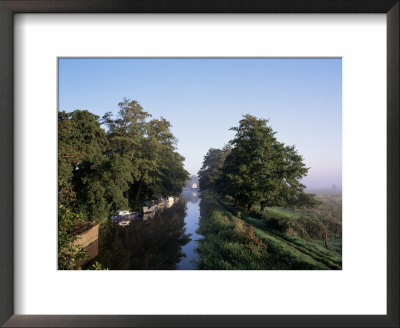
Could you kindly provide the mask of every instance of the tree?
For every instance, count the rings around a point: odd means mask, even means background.
[[[210,148],[206,155],[204,157],[203,163],[201,168],[198,173],[199,179],[199,185],[201,190],[209,189],[215,192],[216,188],[215,183],[221,174],[221,170],[224,164],[226,158],[230,152],[231,148],[229,144],[222,149]]]
[[[91,189],[90,180],[83,184],[82,177],[88,179],[83,172],[90,174],[94,170],[92,166],[96,166],[103,162],[103,150],[107,142],[104,131],[100,127],[98,117],[87,111],[76,111],[69,113],[62,111],[58,112],[58,261],[58,265],[59,269],[75,269],[76,261],[86,258],[86,253],[84,248],[78,245],[73,244],[77,237],[71,234],[75,224],[87,220],[89,214],[95,207],[89,202],[83,206],[82,191],[80,187],[83,185]]]
[[[189,174],[184,168],[184,158],[176,152],[176,139],[171,131],[171,123],[164,118],[148,120],[151,116],[134,100],[125,99],[118,104],[119,111],[115,120],[109,112],[102,119],[86,110],[76,110],[70,113],[62,111],[58,112],[58,165],[59,231],[59,267],[68,269],[73,267],[77,260],[84,256],[83,248],[73,245],[74,238],[71,233],[76,223],[89,220],[104,221],[116,210],[134,208],[141,209],[141,200],[170,195],[179,195]],[[100,125],[106,124],[107,132]]]
[[[69,181],[71,189],[76,197],[75,201],[69,205],[75,212],[85,214],[88,219],[99,221],[103,221],[109,216],[111,207],[113,207],[113,201],[118,200],[112,195],[108,194],[109,188],[109,184],[118,179],[118,174],[113,174],[112,170],[116,158],[104,155],[109,145],[105,131],[101,128],[101,124],[98,116],[87,111],[77,110],[70,113],[60,112],[59,117],[59,155],[60,181],[59,188],[65,185],[65,181]]]
[[[154,167],[152,170],[149,169],[143,173],[143,182],[148,182],[144,184],[144,194],[149,198],[154,198],[169,196],[178,196],[184,186],[189,174],[184,168],[184,157],[176,152],[176,139],[170,130],[171,126],[170,122],[161,117],[160,120],[154,119],[149,122],[146,141],[149,146],[150,151],[147,155],[148,163],[153,163]]]
[[[128,200],[133,199],[135,191],[134,188],[135,183],[139,185],[138,191],[136,191],[136,198],[138,198],[143,181],[145,177],[144,174],[148,168],[149,164],[146,157],[145,144],[145,139],[147,132],[147,118],[151,117],[150,113],[145,112],[141,106],[137,101],[124,98],[124,100],[118,104],[120,110],[114,120],[111,113],[106,113],[103,117],[103,122],[108,128],[107,135],[110,143],[109,154],[110,158],[119,158],[124,161],[125,172],[129,172],[130,177],[127,181],[128,185],[124,193],[124,197]]]
[[[142,144],[142,156],[140,168],[140,178],[137,184],[136,196],[135,200],[139,200],[143,186],[153,186],[153,193],[147,196],[151,198],[152,196],[159,197],[163,196],[163,192],[161,187],[163,178],[164,178],[165,160],[169,153],[174,151],[176,142],[176,139],[170,131],[171,125],[166,119],[162,118],[160,120],[154,119],[149,122],[146,127],[146,134]]]
[[[221,176],[217,181],[218,192],[234,198],[237,206],[244,207],[250,210],[253,204],[260,203],[261,211],[267,206],[287,206],[291,205],[302,206],[313,206],[315,201],[312,195],[306,194],[304,190],[305,186],[299,182],[308,172],[302,158],[296,151],[294,146],[286,146],[277,140],[274,132],[265,119],[259,119],[247,113],[240,122],[238,127],[231,128],[236,132],[235,138],[231,141],[232,149],[224,163]]]
[[[114,120],[110,112],[103,116],[103,122],[107,125],[108,129],[107,135],[110,143],[109,156],[115,158],[117,154],[129,162],[124,164],[126,168],[125,172],[128,171],[132,174],[124,197],[128,200],[131,207],[139,207],[141,200],[156,198],[174,194],[175,195],[179,194],[182,188],[182,179],[186,180],[188,173],[184,170],[183,165],[184,158],[176,152],[176,139],[171,131],[172,124],[164,118],[147,120],[152,116],[149,113],[145,112],[138,102],[134,100],[124,99],[119,105],[120,109],[116,118]]]

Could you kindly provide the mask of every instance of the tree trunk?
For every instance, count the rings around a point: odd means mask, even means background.
[[[126,199],[127,198],[129,202],[130,186],[129,189],[125,191],[124,195]]]
[[[260,202],[260,211],[263,212],[266,206],[266,203],[264,202]]]
[[[141,178],[140,178],[138,190],[135,198],[136,202],[139,198],[143,182],[144,175],[143,174]]]
[[[323,242],[324,244],[324,246],[327,250],[328,248],[328,237],[327,232],[324,232]]]
[[[251,211],[252,205],[252,203],[249,203],[247,206],[247,210],[250,211]]]

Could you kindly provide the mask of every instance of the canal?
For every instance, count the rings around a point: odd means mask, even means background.
[[[198,193],[194,191],[185,191],[172,206],[164,208],[142,218],[131,221],[124,226],[110,222],[101,225],[99,237],[99,255],[94,260],[98,262],[105,268],[112,270],[192,270],[197,268],[198,255],[196,251],[198,241],[202,236],[196,233],[200,217],[200,199]]]

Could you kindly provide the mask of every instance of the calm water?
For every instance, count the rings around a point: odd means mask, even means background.
[[[186,256],[181,259],[177,265],[177,269],[182,270],[189,270],[197,268],[196,263],[198,258],[198,254],[195,250],[197,247],[197,241],[203,237],[195,232],[199,228],[200,210],[200,200],[197,194],[185,192],[180,196],[187,201],[187,209],[185,219],[185,225],[186,233],[190,235],[190,240],[187,244],[182,247],[182,251]]]
[[[199,224],[200,211],[199,207],[200,199],[196,193],[185,192],[181,194],[180,199],[169,208],[165,208],[140,219],[132,221],[127,225],[123,226],[109,222],[101,227],[99,238],[99,255],[95,260],[111,270],[187,270],[196,269],[197,254],[195,250],[197,246],[197,241],[202,237],[196,233]]]

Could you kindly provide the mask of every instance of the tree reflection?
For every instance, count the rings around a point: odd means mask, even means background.
[[[185,255],[182,251],[182,247],[191,241],[190,234],[186,234],[185,224],[184,220],[187,214],[187,201],[182,199],[169,208],[165,208],[161,211],[157,212],[154,217],[148,217],[146,221],[142,219],[133,221],[128,225],[123,227],[117,224],[107,223],[100,232],[99,258],[95,259],[105,267],[111,270],[131,269],[132,270],[168,270],[177,268],[177,264]]]

